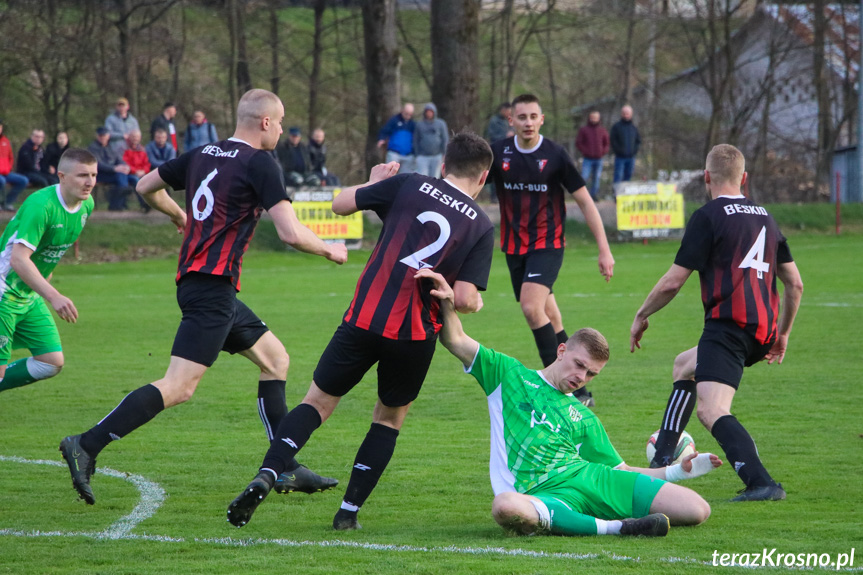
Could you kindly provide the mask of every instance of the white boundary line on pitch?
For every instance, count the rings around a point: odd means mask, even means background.
[[[176,543],[190,542],[239,547],[266,545],[295,548],[306,547],[337,548],[348,548],[379,551],[434,553],[564,559],[575,560],[605,559],[640,562],[640,558],[621,555],[606,551],[599,553],[575,553],[536,551],[521,549],[509,549],[501,547],[459,547],[455,546],[435,547],[368,543],[339,540],[309,541],[296,541],[288,539],[275,539],[255,538],[241,539],[230,537],[204,538],[190,538],[130,533],[138,524],[154,515],[166,497],[164,489],[158,484],[139,475],[126,473],[107,468],[99,467],[98,472],[104,475],[129,481],[138,489],[141,499],[132,511],[99,532],[27,531],[0,528],[0,536],[35,537],[82,537],[100,540],[135,540]],[[64,462],[49,460],[32,460],[14,456],[0,456],[0,462],[47,465],[67,468]],[[680,557],[658,558],[661,562],[700,564],[712,566],[712,562]],[[843,569],[847,572],[863,571],[863,567]]]

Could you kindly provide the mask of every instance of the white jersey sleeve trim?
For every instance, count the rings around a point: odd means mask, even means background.
[[[477,349],[475,353],[474,357],[469,366],[465,366],[463,369],[466,374],[470,374],[472,370],[478,356],[480,350],[480,346],[478,345],[477,344]]]
[[[626,464],[623,460],[622,462],[613,468],[613,469],[618,470],[623,468]]]
[[[20,238],[14,238],[12,242],[13,243],[20,244],[24,245],[30,249],[35,252],[37,250],[37,246],[32,245],[32,244],[24,239]]]

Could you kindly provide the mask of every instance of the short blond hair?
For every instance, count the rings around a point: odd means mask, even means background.
[[[278,112],[281,101],[277,95],[269,91],[262,89],[252,89],[244,94],[239,101],[237,111],[237,124],[245,126],[256,125],[259,121],[265,117],[274,117]]]
[[[710,173],[711,181],[720,184],[726,183],[736,185],[740,185],[745,169],[745,159],[741,151],[733,145],[727,144],[718,144],[709,153],[706,160],[706,170]]]
[[[582,328],[569,337],[565,345],[569,349],[576,344],[580,344],[588,353],[591,358],[598,361],[608,361],[610,355],[610,351],[608,343],[606,339],[598,330],[591,328]]]

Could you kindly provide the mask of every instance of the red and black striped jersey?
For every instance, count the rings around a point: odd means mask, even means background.
[[[406,340],[426,340],[435,338],[441,327],[439,316],[439,300],[429,295],[433,286],[430,280],[419,281],[413,278],[418,269],[429,268],[441,274],[451,286],[457,281],[471,282],[480,290],[486,290],[494,247],[493,226],[488,217],[472,198],[445,180],[414,174],[402,174],[356,190],[356,204],[359,209],[375,211],[383,220],[383,227],[376,245],[358,281],[354,297],[344,317],[345,322],[389,339]]]
[[[270,209],[282,200],[288,199],[281,169],[268,152],[254,148],[242,140],[232,138],[194,149],[158,167],[160,178],[173,189],[185,189],[187,220],[180,254],[177,281],[189,271],[231,277],[233,285],[239,292],[242,257],[252,237],[263,209]]]
[[[535,250],[548,249],[562,249],[565,245],[564,227],[566,217],[565,198],[566,192],[574,192],[586,185],[569,154],[559,145],[541,136],[538,145],[531,149],[520,149],[514,136],[493,143],[494,160],[490,172],[499,200],[501,215],[501,248],[505,253],[521,255]]]
[[[742,196],[722,196],[707,203],[694,213],[688,223],[674,264],[699,272],[706,320],[730,320],[748,332],[761,344],[769,344],[775,341],[779,306],[779,299],[776,281],[776,265],[793,261],[787,242],[774,220],[765,209]]]

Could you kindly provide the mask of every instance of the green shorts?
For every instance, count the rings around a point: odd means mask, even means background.
[[[59,334],[54,319],[43,298],[35,298],[29,305],[21,307],[0,304],[0,365],[7,365],[13,349],[28,348],[33,356],[62,350]]]
[[[643,517],[648,514],[653,500],[665,481],[635,472],[617,470],[605,465],[591,463],[572,474],[566,474],[553,478],[525,493],[546,502],[550,499],[557,499],[578,512],[601,519],[608,520]]]

